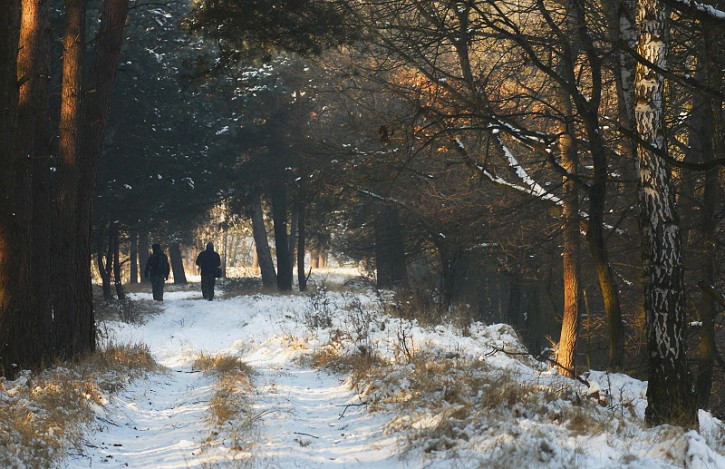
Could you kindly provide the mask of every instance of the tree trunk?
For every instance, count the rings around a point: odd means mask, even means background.
[[[84,233],[83,239],[78,239],[80,168],[82,117],[82,100],[83,62],[85,37],[86,0],[66,0],[66,27],[64,40],[63,77],[59,131],[59,158],[57,168],[58,185],[56,199],[56,235],[54,277],[53,298],[55,318],[55,331],[59,355],[65,359],[71,359],[93,350],[95,346],[95,332],[92,319],[92,296],[86,293],[86,282],[90,286],[89,258],[87,245],[89,233]]]
[[[306,291],[307,279],[305,268],[305,258],[306,250],[305,252],[306,232],[305,207],[304,198],[300,197],[297,213],[298,219],[298,231],[297,262],[298,283],[299,291],[302,292]]]
[[[288,246],[287,223],[287,195],[283,183],[274,183],[271,192],[272,214],[273,218],[277,267],[277,287],[279,291],[285,292],[292,290],[292,268],[290,264],[290,258]]]
[[[383,205],[378,210],[375,221],[375,247],[377,278],[377,287],[387,289],[407,286],[407,274],[404,243],[403,244],[402,231],[397,209],[388,205]]]
[[[126,296],[123,289],[120,256],[119,228],[117,223],[112,223],[111,228],[111,232],[113,247],[113,263],[114,285],[117,297],[119,301],[125,300]]]
[[[111,285],[111,269],[112,239],[110,229],[109,229],[107,239],[105,235],[105,227],[96,237],[97,246],[96,253],[96,260],[97,268],[101,281],[103,298],[107,302],[113,301],[113,297]],[[108,240],[105,246],[103,242]]]
[[[666,423],[693,427],[697,422],[696,404],[690,372],[686,361],[684,289],[683,272],[680,256],[680,235],[669,166],[657,155],[656,151],[667,151],[664,123],[664,77],[655,70],[638,62],[635,78],[636,129],[641,139],[648,144],[638,147],[639,168],[640,224],[642,243],[645,293],[644,297],[646,318],[649,371],[647,394],[648,404],[645,415],[648,423],[654,425]],[[638,52],[644,59],[662,69],[667,69],[666,57],[668,52],[667,31],[667,10],[660,0],[639,0],[637,12],[639,39]]]
[[[18,77],[21,84],[19,98],[20,135],[24,136],[22,154],[29,155],[32,175],[32,212],[30,232],[31,236],[30,245],[32,259],[30,268],[32,281],[32,305],[28,319],[35,333],[35,342],[42,351],[41,356],[46,359],[51,359],[52,343],[51,277],[50,222],[52,216],[50,190],[50,112],[49,108],[50,90],[49,82],[50,54],[50,40],[48,18],[48,2],[37,0],[22,0],[23,12],[21,20],[20,45],[18,55]]]
[[[139,284],[139,267],[138,259],[139,261],[138,242],[138,232],[135,228],[131,228],[130,231],[129,266],[129,284]]]
[[[187,284],[187,281],[183,264],[183,259],[179,242],[175,242],[170,245],[169,250],[170,263],[175,285],[183,284]]]
[[[142,284],[143,283],[149,283],[149,280],[144,277],[144,269],[147,264],[149,256],[149,251],[150,249],[149,244],[148,233],[145,229],[141,229],[138,234],[139,254],[139,271]]]
[[[263,288],[267,290],[275,288],[277,283],[277,279],[273,260],[270,247],[268,241],[264,220],[260,195],[256,195],[252,204],[252,225],[256,256],[261,273]]]
[[[29,231],[30,203],[30,181],[26,166],[22,162],[22,156],[19,135],[18,112],[17,60],[20,20],[20,2],[16,0],[0,0],[0,98],[0,164],[3,169],[0,173],[0,373],[12,379],[16,371],[25,368],[36,368],[41,361],[35,348],[36,340],[32,324],[25,324],[26,318],[31,317],[31,287],[30,272],[24,266],[30,265],[30,247],[24,239]]]
[[[435,243],[438,252],[441,266],[441,305],[444,309],[448,309],[453,303],[455,295],[457,279],[457,275],[459,270],[459,262],[462,256],[462,252],[459,246],[452,247],[446,241]]]
[[[319,268],[319,253],[317,249],[310,249],[310,269],[315,270]]]
[[[578,190],[575,182],[572,178],[564,177],[562,192],[563,251],[562,256],[563,288],[563,313],[561,330],[556,359],[558,370],[565,376],[572,377],[576,376],[575,355],[579,329],[580,315],[579,310],[580,246],[579,209]],[[576,175],[578,171],[578,159],[577,150],[572,132],[567,122],[563,122],[559,140],[559,144],[562,166],[568,173]],[[567,115],[571,116],[571,106],[568,96],[562,96],[562,109],[567,109]]]
[[[79,305],[79,327],[76,334],[85,351],[95,351],[95,320],[92,301],[90,262],[90,242],[91,216],[95,194],[97,177],[112,87],[119,59],[129,0],[105,0],[98,33],[96,39],[89,75],[90,79],[86,98],[83,103],[84,117],[83,137],[81,151],[79,155],[78,216],[75,227],[76,242],[78,247],[76,262],[77,275],[74,284],[76,299]]]
[[[701,284],[713,287],[717,279],[717,263],[718,255],[716,229],[717,223],[717,208],[723,201],[723,190],[719,185],[719,168],[714,168],[707,171],[704,176],[704,190],[702,196],[702,219],[701,223],[702,241],[702,258],[699,275]],[[708,407],[712,387],[716,348],[715,328],[716,304],[714,296],[702,290],[698,309],[702,326],[700,340],[696,387],[698,406],[702,408]],[[693,108],[701,110],[699,114],[699,136],[702,162],[710,162],[725,151],[722,121],[720,112],[723,104],[721,99],[717,99],[712,94],[702,93],[701,105]],[[711,89],[723,89],[723,74],[718,66],[721,62],[722,27],[705,21],[702,26],[704,34],[703,54],[698,75],[702,76],[701,80]]]
[[[290,216],[290,225],[288,243],[289,263],[291,271],[296,263],[296,255],[297,240],[299,216],[298,211],[298,203],[296,202],[292,204],[292,208]],[[294,276],[293,271],[291,274],[293,278]]]

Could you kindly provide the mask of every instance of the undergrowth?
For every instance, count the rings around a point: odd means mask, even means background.
[[[635,441],[646,429],[642,420],[633,414],[632,403],[626,399],[609,400],[614,396],[605,389],[594,392],[579,382],[558,376],[528,354],[524,346],[497,340],[489,344],[490,352],[474,357],[461,350],[443,350],[420,336],[423,330],[443,333],[447,328],[440,326],[444,319],[465,337],[479,330],[463,326],[467,312],[448,311],[435,320],[431,312],[421,312],[418,308],[432,307],[409,298],[381,293],[378,305],[364,305],[348,298],[343,306],[334,304],[324,289],[311,296],[301,321],[316,333],[322,342],[307,358],[313,366],[349,376],[348,382],[371,412],[383,411],[394,415],[384,430],[398,436],[403,452],[420,451],[433,455],[444,451],[450,459],[466,451],[466,467],[508,468],[512,464],[522,466],[575,467],[583,449],[576,448],[603,435],[618,435],[624,442]],[[620,447],[622,464],[639,458],[640,449],[627,447],[625,443]],[[687,444],[682,429],[663,435],[669,445]],[[560,447],[550,441],[553,432],[574,443],[572,448]],[[678,456],[684,452],[662,451],[661,458],[678,465]],[[516,335],[507,325],[505,330],[491,328],[492,335]],[[344,308],[346,312],[342,321],[334,308]]]
[[[97,352],[78,363],[54,367],[38,373],[21,372],[19,378],[13,381],[0,380],[0,449],[0,467],[58,467],[71,449],[82,451],[84,426],[92,420],[98,407],[106,404],[106,395],[117,391],[131,380],[155,369],[156,365],[146,347],[137,345],[113,345]]]

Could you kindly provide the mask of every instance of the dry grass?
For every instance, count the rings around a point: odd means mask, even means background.
[[[129,379],[157,367],[145,348],[137,346],[115,346],[98,352],[79,363],[63,367],[59,366],[34,374],[22,372],[20,378],[12,382],[0,381],[0,447],[4,448],[0,453],[0,467],[56,467],[70,448],[82,446],[84,424],[93,420],[95,407],[104,405],[107,393],[119,390]]]
[[[420,448],[426,451],[449,450],[468,440],[476,433],[515,419],[533,419],[543,426],[564,426],[574,435],[595,435],[612,426],[611,415],[600,412],[596,402],[578,396],[575,391],[566,386],[555,387],[546,382],[523,382],[510,371],[491,368],[485,361],[468,361],[454,355],[450,357],[423,352],[414,352],[409,363],[404,366],[394,364],[382,365],[378,363],[368,371],[362,394],[370,409],[392,411],[400,416],[390,422],[387,430],[404,436],[407,449]]]
[[[252,388],[251,376],[253,371],[241,359],[228,355],[210,356],[202,353],[193,361],[193,368],[215,376],[216,380],[214,392],[210,401],[208,419],[211,429],[210,434],[205,441],[205,446],[220,442],[232,452],[235,456],[234,462],[237,468],[247,466],[253,458],[251,452],[256,441],[255,424],[256,418],[252,411],[251,402],[249,398]]]
[[[359,383],[366,381],[370,377],[372,370],[383,365],[383,360],[369,349],[360,347],[354,353],[341,353],[340,348],[333,345],[329,345],[314,352],[309,358],[312,365],[317,368],[329,370],[337,373],[349,375],[351,379],[351,383],[353,387],[358,387]]]

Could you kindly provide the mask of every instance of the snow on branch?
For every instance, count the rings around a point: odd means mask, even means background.
[[[719,10],[715,6],[696,1],[688,0],[670,0],[672,5],[683,10],[693,11],[693,13],[703,14],[712,19],[720,21],[725,21],[725,11]]]

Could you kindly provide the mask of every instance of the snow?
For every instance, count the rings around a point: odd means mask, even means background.
[[[701,410],[699,432],[664,426],[647,429],[643,423],[647,384],[626,375],[592,371],[583,377],[590,385],[561,377],[552,368],[527,356],[511,326],[472,324],[463,334],[460,326],[444,325],[429,327],[385,314],[394,300],[383,291],[382,297],[356,283],[354,289],[340,286],[359,274],[353,269],[334,269],[312,279],[319,293],[311,294],[233,296],[224,291],[223,281],[213,302],[202,301],[199,291],[166,291],[162,311],[147,318],[145,324],[107,321],[101,325],[113,343],[144,343],[165,370],[134,381],[116,395],[110,395],[87,432],[85,448],[67,458],[63,467],[75,469],[96,467],[169,468],[239,467],[280,468],[420,468],[495,467],[660,468],[725,469],[724,424]],[[213,434],[206,415],[214,386],[214,377],[191,368],[198,354],[239,356],[252,370],[251,413],[244,418],[255,422],[246,447],[236,448],[226,438]],[[309,356],[333,345],[340,354],[351,354],[364,348],[372,349],[384,362],[378,375],[373,374],[362,388],[351,387],[350,376],[313,368]],[[415,360],[405,360],[406,353],[419,353],[439,381],[427,395],[420,392]],[[450,364],[450,376],[435,375],[436,366]],[[150,302],[150,293],[137,293],[132,298]],[[576,416],[588,411],[579,429],[575,428]],[[472,418],[458,415],[464,408],[474,408]],[[470,388],[457,388],[469,377],[476,385]],[[484,406],[500,393],[503,403]]]

